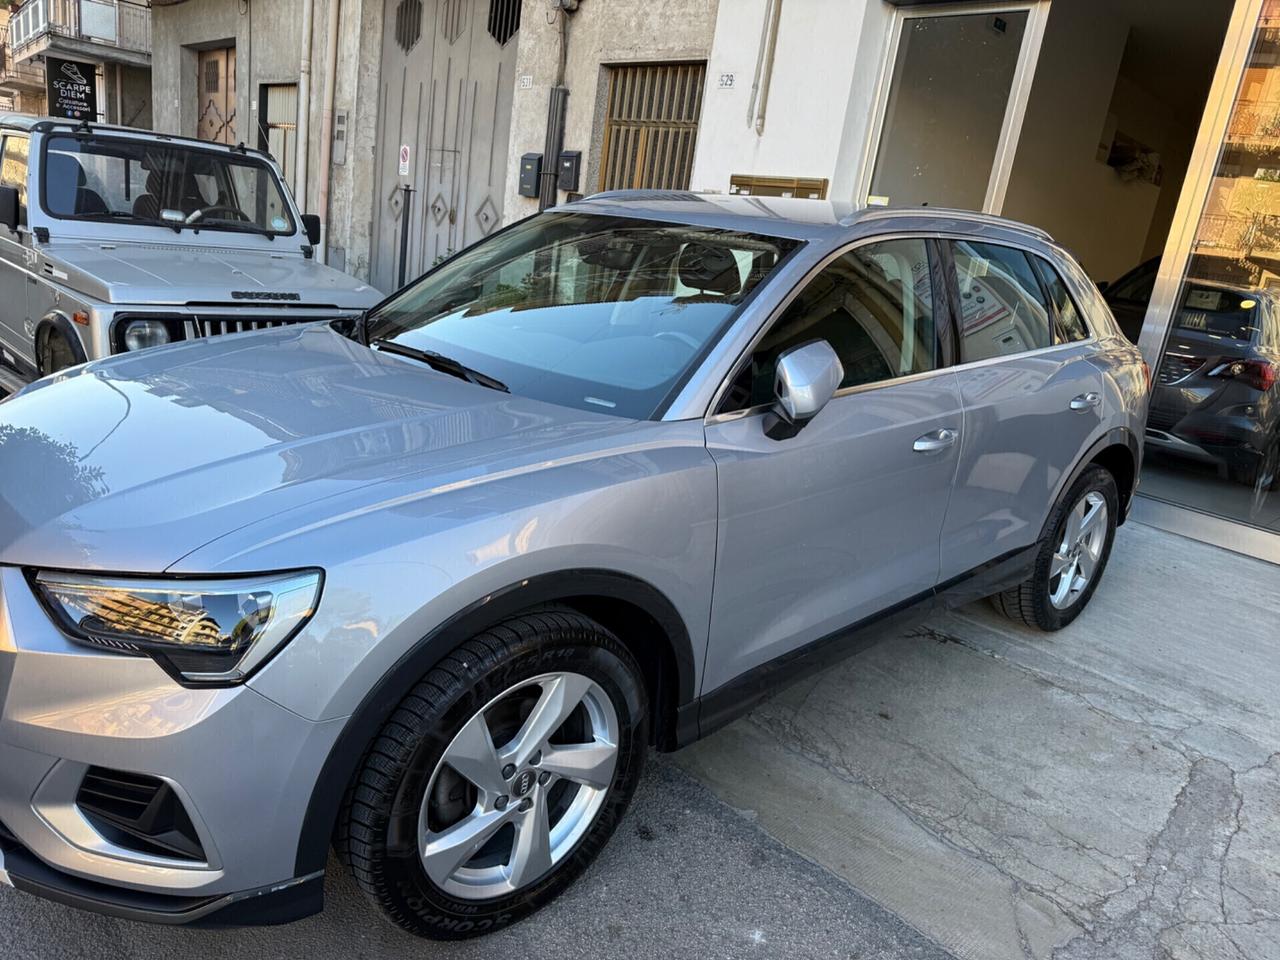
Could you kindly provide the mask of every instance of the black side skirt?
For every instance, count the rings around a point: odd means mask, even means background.
[[[1022,582],[1031,574],[1039,547],[1037,543],[1006,554],[978,568],[804,646],[758,666],[677,710],[676,747],[683,747],[723,727],[785,687],[914,626],[939,609],[952,609],[1000,592]]]

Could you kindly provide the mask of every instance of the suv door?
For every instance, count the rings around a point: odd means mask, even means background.
[[[7,353],[30,362],[35,359],[31,338],[27,332],[27,289],[29,273],[27,262],[30,250],[25,241],[24,230],[12,231],[0,225],[0,341]],[[28,137],[7,133],[0,144],[0,185],[15,187],[19,190],[20,220],[24,225],[27,200]]]
[[[707,446],[716,463],[719,497],[719,535],[704,694],[757,666],[854,624],[902,601],[929,594],[938,579],[939,538],[957,462],[962,413],[958,387],[937,335],[947,331],[945,300],[935,248],[926,239],[908,238],[862,242],[834,256],[804,283],[761,338],[706,429]],[[766,412],[773,396],[774,361],[782,351],[818,339],[830,342],[846,371],[839,393],[796,436],[776,442],[765,435]]]
[[[941,551],[941,578],[944,582],[1037,541],[1060,485],[1102,430],[1104,386],[1102,372],[1090,361],[1096,347],[1080,312],[1056,269],[1040,256],[1017,247],[960,239],[947,241],[947,274],[957,307],[959,365],[954,368],[963,400],[965,426],[955,487],[944,528]]]

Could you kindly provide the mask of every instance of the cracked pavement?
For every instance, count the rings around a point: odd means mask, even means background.
[[[1086,613],[1060,634],[1040,634],[1000,618],[983,603],[941,616],[785,692],[744,719],[676,757],[679,764],[787,845],[818,862],[961,958],[1075,960],[1147,958],[1269,960],[1280,958],[1280,578],[1278,568],[1135,524],[1121,530],[1106,578]]]

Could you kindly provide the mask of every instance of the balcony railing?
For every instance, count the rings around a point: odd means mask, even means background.
[[[24,87],[32,89],[43,89],[45,82],[45,72],[43,67],[27,61],[18,61],[14,59],[10,43],[10,28],[7,24],[0,27],[0,87]]]
[[[46,35],[54,35],[135,52],[151,53],[151,29],[150,8],[146,5],[125,0],[29,0],[11,19],[12,52],[20,56],[24,48]]]
[[[1280,100],[1240,100],[1229,123],[1228,139],[1236,142],[1272,139],[1280,145]]]

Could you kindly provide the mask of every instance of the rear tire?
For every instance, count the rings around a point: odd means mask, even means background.
[[[372,744],[351,789],[337,835],[339,852],[363,891],[393,923],[414,934],[433,939],[463,939],[500,929],[537,910],[573,883],[605,845],[626,810],[640,774],[647,743],[647,702],[641,672],[624,646],[602,626],[571,609],[550,607],[509,619],[467,641],[433,668],[400,704]]]
[[[1049,518],[1046,535],[1041,539],[1032,574],[1020,584],[990,598],[995,609],[1011,619],[1045,631],[1056,631],[1071,623],[1086,607],[1103,575],[1112,548],[1119,511],[1119,498],[1114,476],[1102,466],[1092,465],[1066,490]]]

